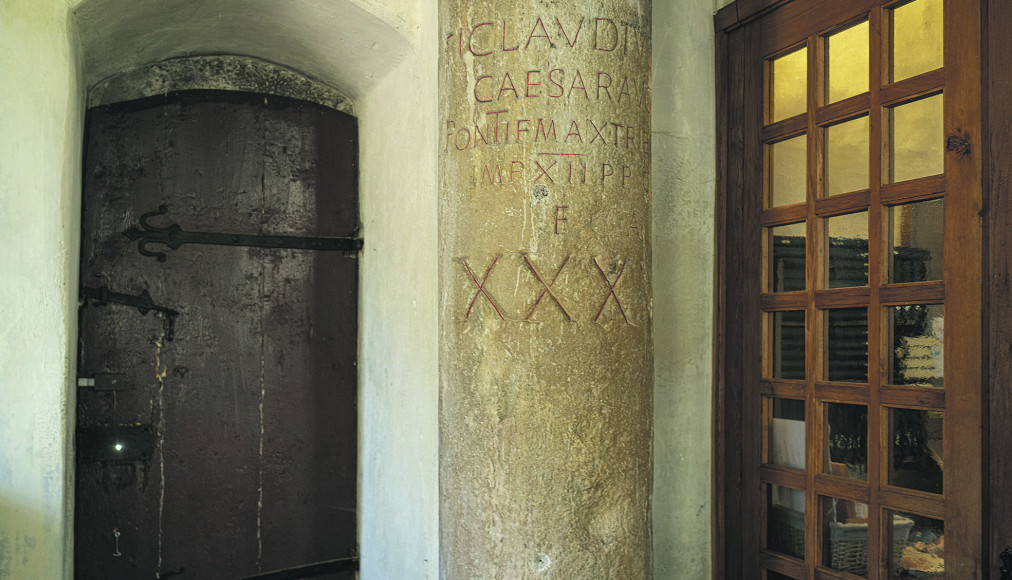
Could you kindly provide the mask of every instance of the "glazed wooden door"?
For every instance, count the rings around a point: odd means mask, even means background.
[[[988,568],[984,536],[986,353],[983,330],[983,140],[981,136],[981,5],[975,0],[826,1],[792,0],[769,10],[745,0],[718,18],[723,137],[721,153],[722,256],[719,430],[721,554],[718,565],[727,578],[982,578]]]
[[[83,579],[191,578],[214,579],[237,578],[355,555],[356,541],[357,374],[357,262],[355,252],[329,251],[187,243],[174,250],[159,244],[140,245],[123,234],[125,230],[177,227],[187,232],[316,237],[353,236],[358,229],[355,119],[310,103],[261,95],[209,91],[181,93],[92,109],[88,113],[83,205],[75,534],[75,577]]]

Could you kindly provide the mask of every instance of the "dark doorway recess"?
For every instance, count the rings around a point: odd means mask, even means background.
[[[255,236],[354,237],[358,231],[356,122],[348,115],[307,102],[257,94],[211,91],[188,91],[91,109],[88,113],[84,170],[75,531],[75,570],[78,579],[196,578],[213,579],[242,578],[356,555],[357,376],[357,252],[187,243],[173,250],[163,245],[147,245],[149,251],[164,252],[164,262],[145,254],[123,232],[145,221],[152,228],[178,227],[187,232],[242,234]],[[349,578],[354,571],[313,576],[320,578]]]

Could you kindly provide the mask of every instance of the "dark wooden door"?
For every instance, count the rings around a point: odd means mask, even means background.
[[[165,205],[165,214],[148,217],[151,227],[178,225],[183,231],[312,236],[350,236],[358,229],[355,119],[310,103],[252,94],[204,91],[182,93],[91,109],[87,122],[81,261],[82,305],[80,318],[75,554],[76,578],[235,578],[353,555],[356,547],[357,260],[347,252],[187,244],[175,250],[148,245],[148,251],[165,251],[164,261],[145,255],[122,232],[137,225],[140,217]],[[179,312],[175,317],[115,302],[145,292],[153,304]]]

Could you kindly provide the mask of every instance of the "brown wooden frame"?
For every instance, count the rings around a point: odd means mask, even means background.
[[[1007,388],[989,393],[987,379],[1006,386],[1012,377],[1012,306],[1006,306],[1012,287],[1012,168],[999,154],[1012,140],[1012,41],[1005,40],[1012,21],[1012,9],[1000,0],[945,0],[945,38],[945,64],[945,68],[887,85],[884,70],[872,69],[870,91],[764,127],[764,58],[807,42],[811,76],[823,62],[821,35],[868,15],[872,46],[882,47],[887,29],[878,6],[903,4],[878,0],[738,0],[716,14],[718,164],[716,212],[717,267],[715,323],[714,578],[759,578],[761,565],[771,564],[802,578],[846,578],[854,576],[815,567],[816,553],[806,554],[805,566],[760,549],[765,507],[757,500],[760,481],[771,481],[927,514],[945,515],[946,535],[961,539],[946,546],[947,578],[984,578],[998,569],[997,554],[1012,537],[1012,505],[1000,497],[1012,491],[1012,463],[1000,459],[1012,456],[1012,440],[1002,428],[1012,417],[1012,396]],[[869,483],[862,487],[838,478],[761,464],[763,419],[759,411],[763,394],[805,398],[805,382],[762,380],[758,389],[749,387],[762,375],[763,313],[805,307],[809,337],[822,331],[815,309],[833,307],[944,302],[950,324],[946,331],[945,390],[934,393],[884,384],[887,371],[880,333],[889,331],[881,308],[869,311],[869,385],[883,383],[864,392],[870,432],[888,437],[886,412],[879,405],[946,409],[944,496],[903,492],[872,480],[873,464],[885,467],[878,446],[868,442]],[[809,239],[816,239],[821,218],[868,208],[872,224],[884,221],[883,207],[933,198],[946,195],[944,242],[946,250],[944,283],[885,284],[886,264],[869,256],[869,286],[829,292],[814,289],[814,304],[801,292],[763,293],[757,281],[763,277],[762,227],[807,220]],[[882,155],[871,155],[869,190],[814,200],[815,184],[809,183],[809,204],[763,209],[763,142],[803,133],[809,135],[809,168],[822,163],[814,135],[824,125],[867,114],[872,127],[871,151],[879,151],[883,108],[944,90],[945,136],[967,140],[970,153],[945,152],[945,174],[896,184],[881,184]],[[811,386],[819,399],[852,398],[858,391],[847,384],[820,382]],[[808,289],[818,277],[815,244],[808,244]],[[821,104],[821,86],[809,78],[810,99]],[[869,229],[869,248],[882,244],[881,228]],[[817,520],[815,494],[808,494],[809,525]],[[808,377],[821,362],[809,348]],[[884,519],[874,512],[869,523],[884,532]],[[805,416],[813,419],[817,408],[810,394]],[[877,546],[872,548],[868,562],[882,562]],[[819,422],[810,419],[807,426],[811,439]],[[997,509],[1007,517],[989,519],[988,512]]]

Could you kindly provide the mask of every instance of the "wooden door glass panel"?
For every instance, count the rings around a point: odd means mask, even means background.
[[[770,73],[771,81],[769,115],[770,122],[776,122],[807,112],[807,80],[808,58],[807,47],[801,48],[773,60],[770,66]]]
[[[770,279],[773,292],[805,291],[806,283],[806,223],[799,223],[769,228],[771,239]]]
[[[827,284],[829,288],[840,288],[868,285],[868,211],[827,218],[826,223],[826,230],[828,242],[828,265]]]
[[[769,167],[770,206],[775,207],[806,202],[807,173],[806,169],[807,151],[807,137],[805,134],[768,145]]]
[[[806,443],[805,402],[801,400],[780,398],[771,398],[772,415],[769,426],[769,447],[770,463],[779,466],[803,470],[805,469]]]
[[[867,21],[863,22],[826,37],[826,104],[833,103],[868,91],[869,73],[869,25]]]
[[[730,354],[723,377],[745,369],[742,393],[746,404],[726,411],[727,427],[744,412],[741,444],[761,433],[761,444],[749,442],[743,460],[728,460],[730,474],[744,474],[738,496],[728,495],[728,520],[747,510],[740,528],[745,540],[745,577],[843,578],[848,573],[877,580],[941,573],[945,528],[952,532],[949,556],[961,567],[979,547],[973,526],[980,523],[972,487],[976,470],[963,469],[981,449],[974,404],[980,400],[979,362],[971,351],[980,305],[978,224],[979,164],[972,151],[945,152],[948,134],[973,142],[980,129],[974,97],[980,73],[972,54],[978,45],[973,0],[944,0],[947,23],[943,26],[943,0],[845,2],[790,0],[723,29],[729,78],[744,87],[721,105],[732,113],[724,150],[728,199],[728,249],[748,255],[729,267],[727,333],[742,320],[754,329],[741,342],[755,357]],[[965,43],[951,43],[943,52],[943,35],[969,31]],[[747,535],[756,525],[765,533],[762,542],[748,544]],[[846,542],[855,545],[853,563],[843,557]],[[762,239],[761,250],[749,255],[749,240]],[[945,450],[950,450],[950,473],[944,471]],[[939,560],[935,569],[921,561],[929,556]],[[945,313],[952,317],[946,345]],[[749,569],[751,556],[759,556],[760,565]],[[946,202],[947,189],[960,193]]]
[[[771,374],[774,379],[805,380],[805,310],[796,311],[780,311],[772,313],[773,348],[771,366]]]
[[[888,157],[889,182],[894,183],[943,173],[943,99],[941,94],[895,106],[888,109],[890,131],[888,139],[889,144]]]
[[[821,552],[821,563],[829,568],[863,577],[867,577],[868,563],[869,525],[868,520],[868,505],[864,503],[835,497],[820,496],[821,506],[823,544]]]
[[[890,36],[892,40],[890,81],[895,82],[943,67],[943,0],[916,0],[887,11],[891,27]]]
[[[869,119],[867,115],[855,119],[829,126],[824,129],[824,194],[828,196],[869,188]]]
[[[891,540],[889,559],[889,578],[944,578],[945,568],[945,551],[944,522],[940,519],[899,511],[885,510],[886,516],[884,520],[889,527],[887,535]]]
[[[943,412],[903,408],[888,408],[890,437],[888,471],[888,483],[892,486],[938,494],[943,493],[943,468],[944,464],[943,441]]]
[[[831,402],[824,404],[825,412],[824,442],[825,460],[824,473],[855,480],[867,481],[868,463],[868,414],[866,406]]]
[[[889,209],[890,234],[889,238],[891,262],[889,272],[889,283],[903,283],[941,280],[943,275],[944,255],[943,233],[944,207],[944,199],[934,199],[926,201],[894,206]]]
[[[825,312],[826,324],[826,335],[824,353],[826,372],[826,380],[835,382],[868,383],[868,308],[833,308]]]
[[[942,388],[944,369],[944,304],[920,304],[896,306],[888,308],[891,337],[890,345],[891,359],[889,383],[895,385]]]
[[[773,551],[803,560],[805,551],[805,494],[803,490],[795,489],[770,483],[767,487],[767,508],[768,512],[767,523],[767,548]]]

